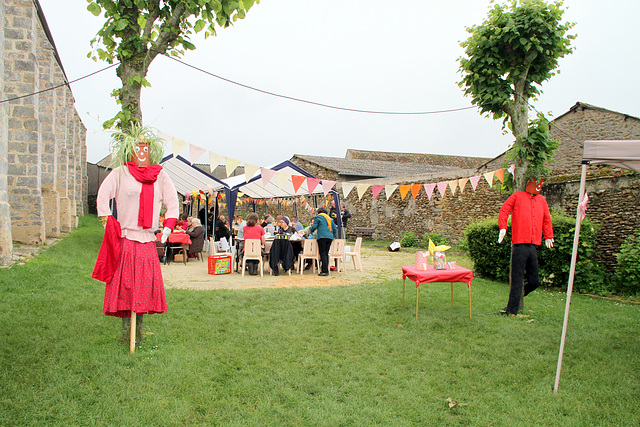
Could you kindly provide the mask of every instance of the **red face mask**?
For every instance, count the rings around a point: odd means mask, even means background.
[[[148,144],[143,142],[139,142],[135,149],[134,155],[132,155],[131,160],[134,163],[139,167],[145,167],[150,165],[150,161],[149,148]]]
[[[525,191],[529,193],[534,195],[538,195],[540,192],[545,180],[544,178],[541,178],[538,182],[534,181],[529,181],[526,187]]]

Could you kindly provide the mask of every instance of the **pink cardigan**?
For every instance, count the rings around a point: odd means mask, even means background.
[[[158,230],[160,210],[163,202],[167,209],[165,218],[178,218],[179,206],[176,190],[167,173],[163,169],[158,175],[157,180],[154,184],[153,217],[153,224],[151,229],[144,229],[138,225],[138,217],[140,193],[143,185],[131,175],[126,166],[121,166],[113,170],[102,183],[98,191],[97,200],[97,206],[98,216],[107,216],[112,214],[109,205],[110,199],[115,198],[116,202],[117,218],[122,230],[122,237],[139,242],[148,242],[155,241],[154,231]]]

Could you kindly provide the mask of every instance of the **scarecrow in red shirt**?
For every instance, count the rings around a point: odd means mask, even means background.
[[[539,285],[537,251],[535,247],[541,245],[543,234],[547,248],[553,247],[553,234],[552,223],[546,199],[539,194],[544,182],[544,177],[536,181],[529,181],[525,190],[513,193],[502,206],[499,212],[499,234],[498,243],[502,242],[506,234],[508,217],[511,213],[512,237],[511,276],[511,285],[506,314],[513,316],[517,316],[523,289],[524,272],[527,272],[527,283],[524,287],[524,297],[536,289]]]

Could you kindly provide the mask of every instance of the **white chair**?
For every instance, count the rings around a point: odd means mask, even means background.
[[[263,263],[261,243],[261,239],[245,239],[244,254],[242,264],[241,276],[244,277],[244,273],[246,268],[246,260],[255,260],[259,261],[260,275],[263,278]]]
[[[329,263],[331,266],[331,261],[335,259],[338,260],[337,267],[337,271],[340,272],[340,267],[346,274],[346,260],[345,251],[346,239],[334,239],[331,244],[329,255]]]
[[[304,261],[308,259],[312,261],[313,272],[315,273],[317,268],[319,271],[319,254],[317,240],[315,239],[306,239],[303,243],[303,248],[302,252],[298,255],[299,269],[299,273],[303,275],[304,267]]]
[[[356,265],[356,260],[357,258],[358,265],[361,271],[363,271],[362,263],[361,258],[361,251],[362,237],[357,237],[353,251],[345,251],[345,257],[350,256],[354,266],[354,270],[357,270],[358,267]]]

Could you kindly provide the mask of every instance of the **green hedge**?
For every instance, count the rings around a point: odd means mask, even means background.
[[[620,252],[617,257],[616,275],[617,279],[614,283],[615,291],[622,294],[636,294],[640,293],[640,233],[629,236],[622,245]]]
[[[499,230],[497,218],[490,218],[480,222],[472,223],[465,230],[470,255],[475,265],[474,270],[478,275],[500,281],[508,282],[511,247],[510,226],[501,245],[497,243]],[[552,212],[552,221],[554,232],[554,248],[548,249],[544,244],[538,247],[539,276],[542,284],[549,287],[566,289],[569,273],[576,219]],[[605,294],[609,291],[607,286],[603,269],[598,266],[595,257],[596,237],[597,229],[587,217],[582,223],[574,283],[574,292]]]

